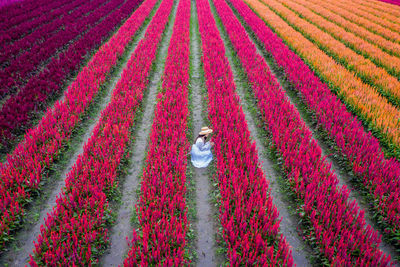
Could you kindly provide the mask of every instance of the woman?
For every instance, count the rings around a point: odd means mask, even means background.
[[[213,131],[214,130],[207,128],[209,127],[202,127],[197,138],[196,139],[195,144],[192,145],[191,156],[191,161],[194,166],[198,168],[202,168],[207,167],[212,160],[213,157],[211,152],[211,148],[214,144],[211,142],[206,142],[206,141],[208,137]]]

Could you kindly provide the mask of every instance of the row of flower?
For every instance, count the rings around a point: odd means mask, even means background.
[[[63,101],[57,101],[52,109],[48,109],[38,126],[28,131],[24,139],[8,157],[6,162],[0,164],[0,174],[2,178],[0,182],[0,251],[4,248],[5,243],[11,239],[10,232],[17,227],[24,213],[23,205],[31,200],[32,191],[38,191],[47,169],[52,165],[69,140],[73,131],[80,121],[112,70],[125,51],[132,38],[143,24],[153,8],[157,0],[151,0],[142,5],[121,27],[115,35],[105,44],[98,51],[78,75],[76,79],[68,88]]]
[[[394,158],[386,159],[377,139],[364,129],[361,123],[351,114],[330,89],[313,74],[312,70],[269,29],[262,20],[243,3],[238,0],[230,0],[245,22],[252,30],[268,53],[271,54],[277,66],[283,70],[288,80],[293,84],[293,88],[300,93],[304,102],[316,121],[318,126],[332,142],[336,148],[341,159],[346,162],[353,172],[362,182],[374,200],[373,206],[380,214],[376,218],[383,217],[382,221],[387,227],[385,232],[389,232],[394,239],[394,243],[400,244],[399,236],[400,232],[400,180],[400,163]]]
[[[166,60],[162,88],[157,97],[157,101],[151,133],[145,168],[142,177],[140,199],[136,206],[140,228],[134,231],[128,256],[124,262],[124,266],[149,266],[153,265],[176,266],[188,265],[186,249],[186,238],[188,225],[186,199],[186,183],[187,155],[190,147],[186,136],[188,113],[189,60],[190,28],[190,0],[180,0],[178,7],[175,22]]]
[[[391,30],[394,32],[400,33],[400,29],[399,18],[395,16],[391,16],[388,12],[380,12],[375,8],[370,8],[365,6],[358,3],[350,2],[342,0],[336,1],[328,0],[327,2],[333,3],[341,8],[347,9],[352,11],[354,15],[364,18],[383,27]]]
[[[97,24],[101,18],[107,16],[110,11],[114,9],[124,1],[120,0],[110,1],[109,4],[99,8],[104,2],[104,0],[94,0],[81,7],[78,13],[73,12],[74,16],[66,16],[72,10],[65,10],[63,15],[60,20],[62,20],[61,28],[57,32],[57,33],[41,43],[33,46],[27,51],[21,50],[21,54],[17,56],[14,60],[9,61],[7,66],[0,71],[0,78],[3,82],[0,86],[0,99],[9,94],[18,93],[18,88],[22,87],[28,80],[40,71],[40,66],[45,65],[46,61],[57,55],[58,51],[65,49],[69,43],[72,43],[89,29]],[[22,47],[16,47],[15,50],[18,54]],[[7,56],[8,46],[3,49]],[[13,45],[18,45],[19,42],[14,42]],[[45,36],[38,36],[44,39]],[[16,27],[15,31],[18,31],[18,27]],[[52,25],[51,23],[46,25]]]
[[[273,145],[282,159],[282,168],[295,195],[298,200],[297,211],[307,223],[305,223],[305,237],[313,241],[318,248],[321,255],[333,266],[339,265],[343,266],[362,265],[384,266],[389,264],[391,258],[384,255],[378,248],[380,241],[378,234],[366,223],[363,215],[356,203],[350,203],[348,198],[349,192],[345,187],[337,188],[338,180],[335,174],[331,171],[330,166],[322,155],[321,149],[317,142],[312,138],[312,132],[305,124],[297,110],[290,102],[285,93],[271,72],[265,60],[258,54],[255,46],[248,36],[244,28],[224,0],[214,0],[215,5],[218,13],[247,76],[252,89],[265,126],[266,131],[270,134]],[[241,0],[231,0],[236,3]]]
[[[350,32],[376,46],[388,53],[393,55],[400,56],[400,44],[388,40],[383,37],[372,32],[367,29],[352,22],[344,18],[337,14],[332,12],[318,4],[315,4],[307,0],[294,0],[294,2],[303,6],[316,13],[322,17],[335,24],[343,28],[348,32]]]
[[[216,180],[218,184],[220,197],[219,218],[222,228],[222,237],[226,245],[227,257],[231,266],[256,266],[292,266],[293,262],[291,250],[285,239],[279,232],[279,214],[276,207],[273,203],[269,192],[267,179],[259,165],[255,142],[251,138],[239,98],[235,92],[235,87],[232,72],[225,54],[225,49],[207,0],[196,0],[203,54],[202,59],[208,92],[208,102],[209,120],[215,131],[212,139],[215,144],[214,151],[216,159]]]
[[[144,93],[148,85],[151,69],[156,57],[156,53],[173,6],[174,0],[163,1],[151,22],[144,37],[139,43],[127,64],[113,92],[111,102],[107,105],[93,131],[90,140],[84,145],[84,150],[67,176],[66,185],[61,196],[57,200],[57,205],[46,219],[35,246],[34,252],[30,262],[32,266],[78,265],[85,266],[98,262],[98,257],[103,251],[108,242],[108,230],[107,225],[112,222],[109,217],[111,212],[108,202],[113,196],[118,185],[116,180],[120,163],[124,156],[129,157],[127,149],[133,138],[131,131],[136,116],[136,112],[142,101]]]
[[[318,46],[323,51],[335,59],[339,63],[346,67],[348,71],[352,72],[361,79],[364,83],[369,84],[374,88],[378,88],[378,92],[385,96],[393,105],[400,106],[400,82],[396,77],[391,75],[383,68],[377,66],[370,60],[361,55],[358,54],[340,41],[335,39],[328,33],[320,29],[316,26],[303,19],[308,15],[301,13],[301,17],[277,1],[269,1],[263,0],[272,10],[283,18],[287,23],[300,32]],[[400,63],[400,59],[396,57],[391,57],[392,62]],[[353,37],[346,41],[353,40],[355,43],[363,40],[357,40]],[[334,32],[339,32],[340,27],[336,26]],[[384,58],[381,54],[376,54],[377,57]],[[366,42],[362,45],[366,48],[368,43]],[[381,51],[380,49],[376,48],[373,52]],[[292,5],[286,4],[291,8],[292,8]],[[326,21],[322,23],[326,26]],[[400,71],[399,67],[396,71]]]
[[[370,20],[356,14],[355,14],[354,10],[349,10],[348,8],[344,8],[336,5],[331,2],[321,2],[317,0],[310,0],[310,1],[323,7],[345,18],[352,22],[369,30],[370,31],[382,36],[387,39],[395,42],[400,43],[400,34],[390,29],[375,23]]]
[[[348,31],[320,16],[303,6],[293,1],[279,1],[302,17],[330,35],[366,58],[370,60],[378,66],[384,68],[388,73],[378,68],[376,73],[372,73],[373,68],[359,67],[354,68],[364,74],[364,70],[369,71],[365,75],[366,79],[378,85],[391,88],[400,87],[399,82],[396,77],[388,76],[389,73],[395,76],[400,74],[400,57],[391,55],[383,51],[380,47],[376,46]],[[329,45],[334,45],[332,52],[338,53],[339,57],[344,58],[348,65],[353,61],[357,61],[359,65],[363,61],[359,59],[359,55],[356,56],[341,45],[337,46],[335,42],[330,39]],[[400,44],[396,44],[392,42],[392,47],[399,47]],[[370,66],[372,63],[365,60],[366,66]],[[311,34],[315,40],[320,40],[320,38],[314,38],[315,33]],[[287,10],[285,10],[282,14],[286,17]],[[383,79],[382,84],[377,78],[378,75],[380,79]],[[339,47],[341,52],[335,52]],[[399,93],[394,93],[394,95],[399,95]],[[290,16],[294,14],[291,11]],[[372,74],[372,78],[368,76]],[[309,28],[309,25],[304,25]],[[307,33],[310,30],[306,29]]]
[[[8,6],[1,9],[0,18],[0,30],[1,28],[0,43],[2,49],[4,44],[5,45],[14,40],[14,38],[21,38],[13,33],[13,28],[18,25],[25,28],[27,30],[31,30],[30,26],[38,27],[41,24],[36,24],[32,25],[30,21],[38,18],[42,15],[44,15],[53,10],[56,10],[61,7],[67,4],[69,2],[64,0],[48,3],[48,1],[44,0],[35,1],[31,0],[22,1],[13,5]],[[41,23],[41,20],[37,21]]]
[[[256,11],[294,51],[302,57],[305,62],[312,66],[314,71],[328,83],[337,93],[350,109],[360,117],[369,127],[380,140],[384,144],[388,147],[391,153],[400,157],[400,119],[400,111],[393,106],[372,87],[364,83],[352,73],[343,66],[339,64],[301,34],[290,26],[277,15],[261,2],[252,0],[253,1],[247,1]]]
[[[369,1],[355,0],[355,2],[366,7],[369,7],[375,10],[389,14],[398,18],[399,18],[400,14],[400,10],[399,8],[389,4],[383,4],[382,1],[372,1],[374,0]],[[394,2],[399,2],[398,0],[394,0]]]
[[[22,0],[3,0],[2,2],[1,0],[0,7],[8,6],[16,3]]]
[[[46,108],[46,101],[55,95],[59,94],[64,82],[69,75],[79,70],[87,55],[101,44],[105,38],[112,33],[115,28],[125,19],[126,19],[142,0],[129,0],[124,3],[114,10],[108,15],[102,19],[102,21],[90,29],[78,40],[68,47],[68,49],[55,58],[52,58],[50,63],[38,74],[29,80],[27,84],[19,90],[18,94],[11,97],[2,105],[0,113],[0,142],[7,147],[9,139],[13,139],[16,135],[23,134],[25,129],[29,128],[31,122],[38,110],[40,111]],[[111,1],[114,3],[121,0]]]
[[[33,19],[30,23],[34,24],[38,20],[43,20],[38,27],[30,27],[33,31],[28,31],[24,29],[21,31],[19,26],[13,27],[13,33],[18,31],[18,38],[11,43],[4,45],[0,52],[0,60],[4,66],[12,64],[13,60],[24,54],[29,49],[34,49],[39,44],[44,43],[49,38],[62,32],[64,27],[69,27],[68,24],[76,23],[75,21],[88,13],[93,9],[97,8],[97,6],[91,6],[94,1],[84,4],[85,2],[77,0],[54,10],[50,13],[42,16],[42,17]],[[105,3],[102,0],[98,5]],[[5,88],[5,85],[1,86]]]
[[[400,1],[398,0],[378,0],[384,2],[391,4],[400,6]]]

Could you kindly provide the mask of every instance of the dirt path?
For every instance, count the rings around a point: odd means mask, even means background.
[[[264,50],[254,38],[252,35],[249,35],[256,47],[258,53],[265,58],[268,65],[271,71],[277,79],[279,83],[286,92],[289,100],[296,108],[298,110],[306,125],[312,131],[312,136],[321,148],[322,152],[322,156],[327,156],[326,158],[327,162],[331,164],[331,168],[335,173],[339,182],[338,186],[346,185],[351,191],[349,197],[349,202],[355,201],[359,207],[365,211],[365,217],[366,223],[370,225],[382,235],[382,233],[377,225],[374,221],[368,205],[365,198],[361,195],[357,188],[352,185],[350,181],[352,179],[348,172],[341,167],[339,163],[334,157],[329,149],[329,147],[322,139],[316,131],[312,117],[307,113],[305,105],[281,72],[277,71],[275,65],[268,58]],[[391,245],[383,240],[379,248],[386,254],[391,255],[392,259],[395,254],[396,256],[395,248]],[[245,27],[248,33],[252,31],[247,27]],[[242,20],[242,24],[244,24]]]
[[[267,178],[270,182],[269,187],[273,198],[273,202],[276,206],[282,219],[280,226],[280,231],[286,238],[289,244],[292,248],[293,260],[299,266],[311,266],[308,258],[311,253],[311,249],[305,244],[297,231],[298,223],[298,219],[289,208],[291,204],[283,192],[284,190],[279,182],[277,178],[281,175],[274,168],[274,163],[262,152],[267,150],[259,134],[253,115],[251,114],[251,110],[258,108],[254,106],[250,106],[249,101],[245,101],[248,84],[245,78],[244,71],[236,62],[239,62],[227,36],[220,22],[214,7],[212,1],[209,1],[214,15],[217,21],[217,25],[225,45],[226,55],[231,67],[238,96],[240,97],[249,130],[256,144],[261,167]]]
[[[195,226],[197,233],[197,242],[196,246],[197,252],[197,266],[217,266],[217,261],[215,255],[216,248],[214,239],[216,231],[213,221],[213,212],[211,206],[211,201],[209,196],[210,192],[210,180],[208,172],[209,168],[194,168],[194,173],[193,178],[196,185],[196,198],[197,220]],[[203,72],[201,68],[201,54],[200,39],[198,29],[198,20],[195,0],[191,2],[191,8],[192,24],[191,27],[191,68],[192,66],[190,83],[191,89],[191,98],[193,106],[193,135],[196,137],[204,123],[203,118],[203,113],[206,112],[203,101],[202,88],[204,85],[202,76]],[[195,140],[189,140],[193,142]]]
[[[143,116],[140,124],[137,129],[135,142],[132,149],[133,153],[129,170],[124,182],[121,182],[121,191],[122,195],[121,202],[118,212],[116,223],[112,228],[110,234],[110,246],[100,261],[103,266],[117,266],[122,263],[129,248],[126,238],[131,239],[133,228],[131,222],[132,214],[137,211],[134,208],[137,201],[136,190],[139,186],[140,180],[139,178],[142,173],[144,161],[147,153],[147,146],[152,125],[158,89],[162,82],[161,78],[164,71],[165,60],[167,56],[169,43],[172,35],[173,25],[175,20],[178,3],[180,1],[175,1],[169,22],[161,42],[156,61],[154,70],[150,77],[150,83],[146,93],[146,102],[143,106]]]
[[[121,60],[108,79],[109,81],[104,87],[99,94],[99,98],[96,97],[95,109],[90,115],[90,117],[79,130],[84,133],[71,140],[72,146],[71,151],[65,152],[69,159],[61,166],[59,171],[54,176],[49,178],[49,184],[44,186],[43,191],[43,195],[41,199],[35,201],[31,211],[28,211],[27,220],[33,222],[24,227],[16,237],[16,240],[12,246],[15,248],[5,253],[0,257],[0,265],[7,263],[11,266],[21,266],[29,260],[29,254],[33,251],[34,247],[33,241],[35,241],[40,232],[40,227],[49,213],[56,204],[56,199],[64,187],[67,173],[71,170],[76,161],[78,156],[83,152],[83,147],[90,137],[93,130],[100,117],[102,111],[110,101],[112,96],[112,92],[116,84],[120,78],[123,70],[126,65],[128,60],[136,47],[138,42],[142,39],[146,30],[150,20],[148,20],[135,37]]]

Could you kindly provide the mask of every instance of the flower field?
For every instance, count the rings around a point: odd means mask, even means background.
[[[44,0],[3,0],[0,6],[0,265],[9,266],[149,266],[398,266],[400,262],[400,2],[393,0],[91,0],[54,1]],[[201,172],[191,165],[191,147],[203,125],[213,129],[210,142],[213,161]],[[205,189],[195,182],[205,178],[210,186]],[[206,218],[201,218],[205,205],[210,213]],[[202,189],[206,198],[194,197]],[[211,230],[198,222],[209,221]]]

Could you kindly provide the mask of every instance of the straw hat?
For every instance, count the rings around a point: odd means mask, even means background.
[[[199,131],[199,135],[204,135],[209,134],[213,132],[213,130],[208,128],[209,127],[202,127],[200,133]]]

